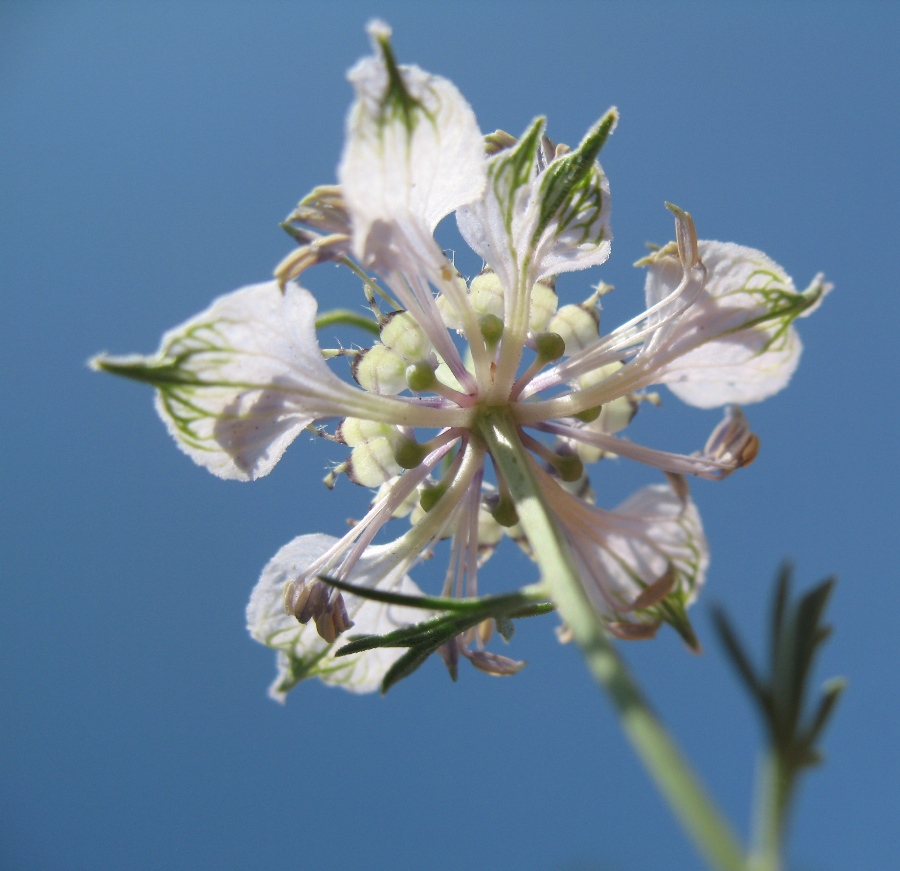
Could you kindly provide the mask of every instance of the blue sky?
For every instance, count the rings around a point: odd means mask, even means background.
[[[782,558],[793,557],[801,587],[835,572],[841,580],[829,614],[836,627],[819,675],[845,674],[851,685],[825,741],[828,762],[805,781],[791,843],[791,869],[892,868],[898,854],[898,749],[896,526],[897,522],[896,205],[898,8],[889,3],[481,3],[6,3],[0,11],[0,258],[5,316],[0,324],[5,389],[0,672],[0,866],[21,871],[182,868],[500,869],[564,871],[697,868],[699,863],[634,759],[574,649],[556,644],[552,616],[520,626],[510,652],[530,663],[517,677],[501,681],[466,669],[454,685],[433,661],[383,699],[305,684],[281,708],[265,696],[274,658],[245,635],[244,604],[262,566],[281,545],[300,532],[337,531],[365,506],[365,493],[346,486],[330,494],[318,483],[334,451],[300,438],[270,477],[248,486],[213,479],[176,450],[152,410],[150,390],[88,372],[84,361],[95,352],[153,351],[161,333],[235,287],[265,279],[291,245],[277,225],[309,188],[334,180],[350,93],[343,74],[368,49],[362,26],[376,14],[393,24],[398,57],[451,78],[472,103],[483,129],[519,132],[538,114],[548,114],[551,136],[572,143],[613,103],[623,116],[602,157],[612,187],[614,244],[610,263],[561,287],[576,295],[601,278],[617,286],[606,309],[608,327],[641,309],[642,275],[632,268],[645,243],[672,237],[665,199],[693,212],[700,235],[761,248],[803,285],[822,270],[837,288],[815,316],[800,323],[805,355],[788,391],[746,411],[763,443],[759,460],[722,483],[697,482],[693,489],[713,552],[707,587],[693,613],[706,653],[692,657],[671,633],[623,651],[722,805],[745,832],[759,729],[712,636],[708,604],[723,603],[759,653],[772,577]],[[644,409],[629,435],[659,447],[689,451],[700,446],[717,415],[688,408],[668,393],[662,409]],[[613,505],[652,476],[621,461],[594,476],[602,503]],[[357,285],[324,268],[306,281],[327,305],[347,304]],[[532,569],[518,561],[510,579],[496,560],[484,577],[491,590],[509,589]]]

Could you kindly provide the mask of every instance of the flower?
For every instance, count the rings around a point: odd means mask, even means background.
[[[489,479],[486,417],[506,419],[572,554],[598,619],[618,638],[649,638],[665,620],[694,644],[685,610],[703,585],[709,551],[683,475],[720,479],[753,460],[759,445],[738,405],[760,401],[784,388],[797,365],[801,347],[792,321],[813,311],[830,288],[819,275],[800,293],[782,268],[760,252],[728,243],[698,241],[690,215],[673,205],[677,239],[644,258],[646,310],[606,335],[600,332],[600,296],[612,289],[602,283],[581,303],[559,305],[555,277],[605,263],[611,246],[609,183],[596,157],[618,122],[611,108],[573,149],[551,142],[540,117],[517,139],[501,131],[483,137],[471,108],[450,81],[395,61],[388,28],[377,21],[369,26],[374,52],[348,73],[356,93],[336,185],[315,188],[285,223],[299,245],[276,269],[276,280],[239,289],[165,335],[156,356],[96,357],[94,367],[153,384],[158,412],[183,451],[219,477],[248,481],[268,474],[297,434],[309,428],[350,448],[349,457],[325,478],[332,488],[340,474],[378,492],[368,512],[342,539],[304,534],[288,544],[266,565],[247,611],[252,637],[278,650],[279,676],[272,690],[277,697],[311,674],[360,692],[375,688],[403,653],[399,647],[377,647],[337,657],[337,637],[349,630],[372,637],[415,625],[429,612],[387,602],[384,593],[419,594],[407,572],[443,539],[451,539],[443,596],[476,597],[479,570],[505,533],[532,552],[500,468]],[[619,436],[652,386],[663,384],[690,406],[727,409],[704,449],[688,457],[638,445]],[[612,512],[596,507],[583,465],[609,454],[645,463],[666,472],[667,483],[643,488]],[[371,319],[339,311],[317,320],[316,300],[296,281],[311,265],[340,262],[362,279]],[[440,644],[440,653],[454,674],[460,655],[490,674],[513,674],[523,664],[484,650],[493,622],[487,620]],[[438,222],[454,211],[461,234],[486,265],[480,274],[466,282],[433,238]],[[335,321],[363,326],[378,337],[369,348],[319,348],[315,328]],[[410,529],[388,544],[372,543],[388,519],[410,515]],[[348,359],[355,387],[330,367]],[[333,434],[313,425],[328,418],[340,421]],[[347,599],[331,581],[352,585]]]

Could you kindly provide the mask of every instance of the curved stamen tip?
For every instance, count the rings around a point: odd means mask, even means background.
[[[690,214],[674,204],[666,202],[666,207],[676,218],[676,239],[680,259],[685,269],[701,265],[697,236],[693,220]]]

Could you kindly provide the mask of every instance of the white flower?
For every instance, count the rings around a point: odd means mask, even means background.
[[[602,336],[599,307],[605,284],[580,304],[558,304],[554,277],[605,263],[611,246],[609,184],[596,156],[616,125],[618,114],[611,108],[574,149],[553,145],[539,117],[518,140],[500,131],[483,138],[470,107],[450,81],[395,62],[386,26],[376,22],[369,29],[375,51],[348,74],[356,93],[336,185],[314,189],[287,220],[299,247],[276,268],[276,280],[219,297],[206,311],[166,334],[155,357],[97,357],[94,366],[155,385],[158,411],[182,450],[219,477],[249,480],[268,474],[298,433],[325,418],[341,421],[332,438],[350,447],[350,456],[327,477],[331,487],[341,472],[359,484],[380,488],[369,512],[341,539],[303,535],[281,549],[264,571],[247,611],[252,636],[280,652],[276,696],[310,674],[360,692],[374,689],[400,654],[396,647],[336,657],[336,639],[343,631],[378,635],[420,621],[424,612],[343,595],[322,577],[379,590],[416,591],[406,573],[444,538],[452,541],[443,595],[477,596],[479,568],[506,532],[529,549],[502,477],[486,478],[483,415],[505,413],[531,456],[543,498],[555,514],[598,615],[612,634],[625,638],[650,637],[664,620],[693,642],[685,611],[703,584],[708,558],[702,527],[682,475],[719,479],[752,460],[759,446],[737,404],[757,402],[784,388],[796,367],[801,347],[792,321],[811,312],[830,287],[819,276],[801,293],[780,267],[760,252],[727,243],[697,240],[690,215],[674,207],[677,239],[646,258],[646,311]],[[312,264],[339,261],[362,277],[377,339],[369,349],[321,349],[316,338],[316,302],[296,281]],[[725,416],[702,451],[688,457],[637,445],[617,434],[631,419],[649,387],[664,383],[683,401],[702,408],[726,406]],[[649,464],[667,473],[669,483],[643,489],[612,512],[594,506],[582,463],[612,454]],[[454,211],[462,235],[487,266],[467,283],[433,239],[437,223]],[[440,652],[453,670],[460,653],[489,674],[511,674],[522,664],[483,650],[489,625],[445,644]],[[410,529],[390,544],[372,544],[388,519],[409,514]],[[340,378],[330,366],[347,356],[357,387]]]

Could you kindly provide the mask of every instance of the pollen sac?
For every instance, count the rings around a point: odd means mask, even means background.
[[[378,487],[399,473],[401,469],[395,458],[395,443],[400,436],[394,428],[388,425],[354,418],[347,418],[338,426],[337,435],[338,440],[352,448],[350,456],[343,469],[349,479],[354,483],[367,487]]]
[[[490,315],[503,319],[504,311],[504,289],[497,275],[491,270],[486,270],[473,279],[469,289],[471,305],[477,316]]]
[[[364,390],[370,393],[385,395],[396,395],[407,389],[406,372],[407,363],[401,355],[380,343],[376,343],[373,347],[359,354],[355,357],[351,366],[351,374]]]
[[[318,634],[329,643],[333,643],[340,634],[354,625],[348,614],[342,595],[323,582],[317,579],[309,580],[299,578],[285,585],[284,596],[285,613],[295,617],[301,624],[307,624],[310,620],[314,621]]]
[[[433,349],[431,344],[421,327],[409,313],[404,311],[399,311],[387,315],[381,326],[381,341],[384,346],[402,358],[407,365],[427,360],[433,356]]]
[[[481,650],[471,651],[463,650],[462,652],[478,670],[493,676],[511,676],[517,673],[527,664],[523,661],[517,661],[504,656]]]
[[[286,613],[292,615],[300,622],[305,624],[322,612],[326,606],[331,589],[325,584],[318,580],[309,581],[298,579],[286,585],[284,592],[284,605]]]
[[[732,467],[723,474],[728,474],[735,469],[748,465],[754,461],[759,451],[760,444],[759,439],[749,428],[749,424],[739,407],[733,406],[728,409],[725,417],[712,433],[702,454]]]
[[[539,333],[547,331],[550,323],[557,311],[558,299],[556,292],[550,284],[545,282],[537,282],[532,289],[531,298],[531,306],[529,316],[529,327],[531,331]]]
[[[314,619],[318,634],[329,644],[334,643],[338,636],[354,625],[348,614],[342,595],[338,593],[322,613]]]
[[[345,472],[347,476],[352,482],[361,486],[372,488],[378,487],[399,473],[402,467],[396,460],[393,446],[387,438],[382,437],[360,445],[352,450]]]

